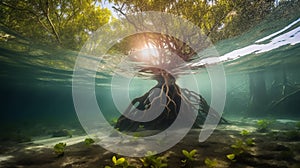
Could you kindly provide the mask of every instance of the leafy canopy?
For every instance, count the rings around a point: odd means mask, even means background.
[[[99,27],[109,22],[112,13],[106,8],[100,8],[100,2],[96,0],[43,0],[45,1],[37,0],[24,1],[14,0],[2,0],[0,3],[0,13],[1,17],[0,22],[0,26],[16,32],[27,38],[40,43],[47,44],[57,44],[65,48],[74,49],[80,49],[81,47],[88,38],[92,32],[96,31]]]
[[[186,19],[192,22],[205,32],[206,35],[210,37],[213,42],[226,38],[234,36],[248,29],[260,20],[264,18],[264,16],[271,12],[274,7],[274,0],[202,0],[149,0],[145,1],[141,0],[111,0],[109,1],[115,4],[114,8],[119,14],[124,15],[132,14],[137,12],[150,11],[154,11],[167,12]]]

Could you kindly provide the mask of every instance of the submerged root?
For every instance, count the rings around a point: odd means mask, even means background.
[[[157,80],[159,83],[142,96],[134,99],[125,111],[123,115],[119,117],[119,118],[115,126],[117,128],[121,131],[133,131],[137,130],[141,126],[146,129],[155,129],[162,130],[167,128],[174,122],[177,117],[181,117],[182,121],[195,123],[194,124],[195,127],[200,127],[198,126],[204,122],[208,114],[217,119],[221,118],[221,122],[227,123],[227,121],[219,115],[219,113],[212,109],[201,95],[195,92],[184,89],[180,89],[178,85],[175,83],[175,79],[167,73],[163,73]],[[149,116],[153,116],[152,112],[156,113],[161,112],[155,119],[145,122],[141,122],[148,120]],[[183,110],[184,115],[178,116],[179,110]],[[195,116],[197,114],[196,121],[192,120]],[[159,108],[162,111],[154,111]],[[154,92],[159,88],[159,92]],[[135,118],[133,120],[129,118]]]

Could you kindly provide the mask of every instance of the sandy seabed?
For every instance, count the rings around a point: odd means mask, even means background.
[[[223,125],[219,125],[212,135],[204,142],[200,143],[198,139],[201,129],[192,129],[180,142],[170,149],[157,155],[162,158],[164,163],[167,163],[167,168],[188,167],[193,167],[197,168],[206,167],[229,168],[300,168],[300,128],[296,126],[299,121],[289,120],[273,120],[265,132],[257,132],[257,121],[253,119],[241,119],[239,120],[232,120],[229,124]],[[57,168],[61,167],[68,168],[103,168],[107,166],[113,167],[112,156],[123,157],[106,150],[97,144],[87,145],[82,141],[88,136],[78,136],[74,135],[72,138],[64,137],[53,138],[49,137],[36,140],[29,143],[23,143],[1,142],[0,149],[0,167],[7,168],[21,168],[25,167],[32,168]],[[181,162],[186,158],[182,153],[183,149],[189,151],[196,149],[197,151],[193,161],[188,165]],[[63,156],[59,156],[54,152],[53,147],[57,142],[65,142],[67,145]],[[130,165],[136,167],[143,167],[143,164],[139,158],[125,157]],[[227,154],[235,154],[235,158],[231,160],[227,158]],[[212,161],[211,164],[206,163],[208,160]],[[246,132],[246,135],[240,132]],[[252,140],[248,144],[249,139]]]

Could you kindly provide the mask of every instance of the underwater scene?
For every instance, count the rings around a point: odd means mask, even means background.
[[[128,1],[122,0],[59,0],[31,1],[1,0],[0,5],[0,149],[0,167],[9,168],[173,168],[300,168],[300,0],[169,0]]]

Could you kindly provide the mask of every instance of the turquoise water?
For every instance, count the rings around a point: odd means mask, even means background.
[[[261,117],[286,118],[290,119],[299,118],[300,82],[300,63],[300,14],[295,11],[284,18],[275,15],[268,18],[257,26],[238,37],[221,41],[215,45],[224,66],[226,78],[226,102],[223,113],[224,117]],[[13,134],[25,134],[30,137],[48,134],[53,130],[62,128],[82,130],[75,111],[72,96],[72,82],[73,68],[78,52],[66,50],[54,47],[47,47],[32,43],[27,38],[23,40],[21,36],[10,42],[1,42],[0,55],[0,73],[1,131],[2,137],[7,138]],[[114,104],[111,95],[111,74],[104,72],[98,72],[96,80],[96,94],[98,103],[105,116],[110,120],[120,115]],[[264,107],[257,107],[257,112],[251,112],[249,102],[251,98],[250,80],[265,82],[266,96],[261,99],[267,99]],[[194,71],[196,80],[199,85],[199,91],[195,90],[203,96],[210,102],[211,82],[206,70],[199,68]],[[142,95],[154,85],[156,81],[134,78],[129,87],[131,99]],[[177,80],[179,86],[187,86],[192,76],[180,76]],[[201,65],[201,59],[196,59],[191,64],[196,67]],[[272,102],[277,104],[272,107]]]
[[[186,64],[192,70],[183,73],[175,79],[177,85],[199,94],[215,109],[214,100],[219,98],[225,103],[223,111],[217,111],[229,122],[219,124],[207,140],[199,143],[199,136],[212,128],[205,129],[205,124],[190,130],[183,139],[158,155],[167,158],[168,167],[182,167],[184,157],[182,150],[197,150],[194,162],[195,167],[201,167],[216,164],[220,167],[251,167],[298,168],[300,159],[300,103],[300,10],[298,0],[294,6],[281,7],[255,26],[239,36],[220,41],[200,53],[191,61]],[[113,156],[124,157],[119,152],[134,154],[154,146],[166,146],[170,144],[167,138],[172,137],[172,132],[165,131],[164,137],[160,139],[154,139],[150,145],[137,144],[142,136],[155,135],[156,131],[144,129],[144,125],[138,125],[138,132],[125,132],[134,136],[127,139],[114,130],[109,132],[105,132],[107,128],[103,128],[104,123],[95,118],[92,107],[84,106],[86,111],[81,111],[80,115],[75,109],[73,90],[74,67],[80,51],[73,51],[54,46],[44,46],[0,26],[0,31],[15,36],[12,40],[0,40],[0,167],[103,167],[108,165],[113,166],[112,160]],[[130,78],[126,75],[123,79],[130,82],[120,82],[114,83],[114,68],[119,64],[112,59],[120,55],[104,55],[102,60],[84,55],[89,60],[99,60],[99,69],[96,73],[95,80],[95,97],[99,108],[111,126],[115,126],[118,118],[124,110],[119,109],[117,100],[121,100],[125,107],[134,99],[143,95],[158,83],[154,80],[149,78],[142,78],[136,74]],[[142,167],[142,160],[124,154],[125,159],[137,167]],[[60,142],[67,143],[66,150],[60,155],[55,152],[54,145]],[[97,143],[86,145],[85,141],[87,137],[95,139]],[[218,60],[210,57],[211,51],[217,51]],[[221,75],[216,78],[210,73],[215,69]],[[82,100],[88,104],[93,101],[85,96]],[[78,86],[91,86],[85,81]],[[222,84],[223,74],[225,78],[225,85]],[[132,72],[133,67],[129,67],[128,72]],[[87,130],[93,132],[87,136]],[[221,97],[224,90],[226,97]],[[124,93],[128,93],[129,101]],[[178,135],[182,135],[180,128]],[[230,159],[227,155],[235,157]],[[88,88],[87,92],[94,89]],[[213,93],[217,93],[215,98]]]

